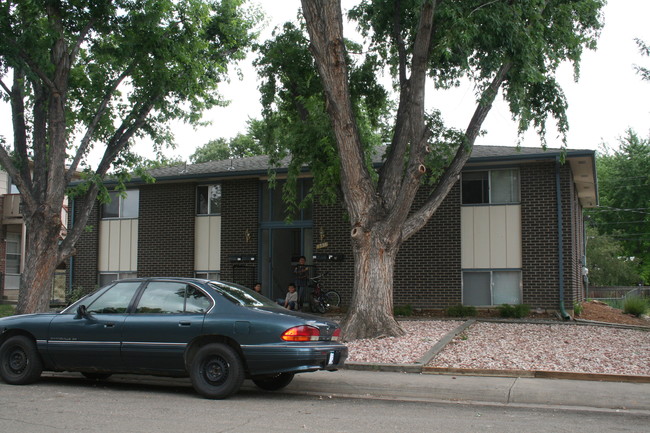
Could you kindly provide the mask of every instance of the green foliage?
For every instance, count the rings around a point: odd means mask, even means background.
[[[321,202],[334,203],[339,196],[339,158],[330,121],[327,116],[322,87],[314,61],[309,51],[309,42],[301,25],[286,23],[281,29],[277,29],[272,39],[256,47],[259,54],[255,62],[261,82],[260,89],[262,95],[263,117],[256,134],[274,166],[287,162],[285,158],[290,157],[288,179],[283,191],[283,196],[288,204],[288,211],[293,213],[300,203],[295,190],[295,180],[307,165],[314,176],[313,190],[320,194]],[[351,98],[356,106],[357,126],[366,150],[379,146],[386,136],[389,103],[387,93],[376,81],[375,56],[369,56],[362,62],[356,62],[349,56]],[[372,165],[371,155],[367,154],[366,164],[369,169]],[[348,41],[351,51],[360,48]],[[308,199],[314,198],[310,193]]]
[[[530,306],[525,304],[509,305],[511,304],[503,304],[498,307],[500,317],[505,318],[523,318],[529,316],[530,312]]]
[[[625,252],[619,237],[623,232],[613,232],[611,236],[606,234],[599,234],[596,228],[588,226],[587,231],[587,248],[586,248],[589,284],[596,286],[629,286],[636,285],[641,277],[639,274],[639,261],[633,258],[628,257]]]
[[[623,310],[626,314],[630,314],[639,317],[647,312],[648,308],[648,301],[642,297],[636,296],[630,296],[625,299],[623,303]]]
[[[583,307],[581,303],[579,302],[574,302],[573,307],[574,316],[580,316],[583,310]]]
[[[622,259],[634,264],[634,268],[643,280],[650,281],[650,211],[648,207],[650,198],[650,139],[641,139],[634,131],[628,130],[625,136],[619,140],[619,148],[611,149],[604,145],[597,159],[597,163],[600,203],[600,207],[588,211],[590,223],[596,228],[598,236],[606,235],[620,245],[621,251],[614,252]],[[639,281],[629,281],[635,284]]]
[[[212,140],[197,149],[190,157],[191,163],[199,163],[224,160],[232,158],[240,158],[265,154],[263,149],[253,134],[255,133],[255,128],[260,128],[260,121],[251,121],[249,124],[249,134],[238,134],[234,137],[228,140],[224,138],[220,138]]]
[[[459,85],[461,78],[468,77],[474,81],[478,94],[486,89],[502,64],[513,63],[502,92],[514,117],[519,120],[519,128],[522,133],[532,124],[543,139],[548,115],[554,116],[561,135],[566,134],[568,124],[565,112],[567,107],[565,96],[555,79],[555,71],[562,61],[573,61],[576,77],[579,71],[579,63],[583,50],[595,48],[596,39],[603,24],[601,11],[605,0],[563,0],[551,2],[541,0],[504,2],[500,1],[467,0],[460,2],[437,2],[435,13],[432,47],[429,57],[429,73],[438,88],[449,88]],[[348,14],[358,22],[362,35],[371,38],[370,49],[378,54],[379,64],[389,65],[394,74],[398,73],[401,47],[410,56],[417,34],[414,30],[420,18],[419,7],[422,1],[412,0],[401,2],[402,14],[397,18],[392,0],[363,1]],[[396,33],[394,25],[400,19],[400,32]],[[398,37],[404,42],[402,47],[396,42]]]
[[[461,304],[457,304],[457,305],[450,307],[446,310],[446,315],[452,317],[474,317],[477,315],[477,311],[476,307],[472,306],[465,306]]]
[[[640,39],[635,39],[636,42],[642,55],[650,56],[650,47],[645,42]],[[635,66],[635,68],[644,81],[650,81],[650,69],[646,67],[639,66]]]
[[[405,304],[407,305],[395,306],[394,307],[394,315],[397,316],[404,316],[408,317],[413,315],[413,310],[411,305],[409,304]]]
[[[15,309],[13,305],[4,304],[0,304],[0,317],[6,317],[15,314]]]
[[[59,263],[74,253],[74,245],[82,233],[96,199],[106,203],[109,195],[102,182],[111,171],[119,184],[128,179],[135,166],[137,175],[146,175],[130,148],[135,138],[150,137],[156,150],[174,142],[169,120],[176,119],[197,125],[204,109],[225,104],[217,92],[219,84],[228,79],[230,64],[245,57],[255,34],[253,29],[260,18],[256,10],[244,8],[244,0],[130,0],[20,1],[10,0],[0,5],[0,93],[11,106],[13,133],[13,150],[0,145],[0,163],[14,180],[21,194],[27,231],[42,241],[29,243],[25,252],[26,267],[40,270],[35,274],[22,273],[18,311],[45,309],[48,283],[53,278],[54,268],[43,251],[56,242]],[[69,192],[78,200],[75,205],[77,220],[60,243],[56,214],[60,216],[67,188],[80,170],[85,184]],[[86,159],[93,148],[98,148],[101,161],[92,169]],[[124,185],[118,185],[117,190],[124,191]]]

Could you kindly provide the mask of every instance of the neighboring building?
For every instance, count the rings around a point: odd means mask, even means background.
[[[286,223],[281,188],[269,189],[267,156],[255,157],[157,169],[151,172],[158,182],[151,184],[133,181],[125,198],[116,197],[110,205],[97,206],[88,224],[92,228],[77,242],[77,253],[70,263],[67,288],[88,290],[115,279],[136,276],[194,276],[215,277],[248,285],[261,280],[265,294],[272,298],[281,296],[292,277],[291,265],[303,254],[318,273],[326,271],[325,286],[338,289],[345,305],[350,302],[353,282],[353,264],[349,239],[350,228],[341,205],[325,206],[317,203],[293,216],[291,224]],[[585,247],[582,209],[597,205],[597,193],[594,150],[566,150],[564,165],[560,151],[528,148],[477,146],[457,183],[427,225],[401,247],[395,270],[394,305],[410,304],[414,308],[439,309],[458,304],[481,306],[525,303],[536,309],[558,310],[561,292],[568,309],[584,298],[583,274]],[[307,171],[299,183],[302,195],[309,188],[311,180]],[[282,185],[282,170],[278,170],[278,186]],[[427,192],[423,191],[417,200],[423,200]]]
[[[9,174],[0,169],[0,214],[2,218],[0,230],[0,302],[17,302],[20,285],[20,280],[25,261],[26,241],[26,227],[24,223],[21,206],[21,197]],[[52,299],[53,303],[64,303],[66,298],[66,272],[65,263],[62,263],[57,270],[53,284]],[[68,219],[67,207],[64,202],[61,219],[65,224]],[[65,228],[63,226],[61,236],[65,236]]]

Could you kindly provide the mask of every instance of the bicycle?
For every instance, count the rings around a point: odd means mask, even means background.
[[[309,278],[311,284],[310,285],[313,289],[310,302],[310,307],[312,312],[317,312],[323,314],[327,312],[332,307],[339,307],[341,299],[339,293],[334,290],[328,290],[324,289],[321,279],[326,275],[325,273]]]

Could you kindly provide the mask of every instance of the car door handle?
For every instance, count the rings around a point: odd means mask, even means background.
[[[189,321],[181,321],[180,323],[179,321],[179,326],[184,327],[186,327],[191,326],[191,322]]]
[[[110,322],[106,323],[104,325],[105,328],[112,328],[114,327],[114,323]]]

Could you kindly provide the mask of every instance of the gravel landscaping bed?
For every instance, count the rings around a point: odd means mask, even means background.
[[[501,323],[477,322],[455,338],[426,365],[430,367],[442,367],[447,368],[544,371],[638,375],[650,376],[650,334],[649,330],[623,329],[601,326],[587,326],[559,324]],[[416,363],[443,337],[464,322],[440,320],[400,321],[406,333],[404,337],[361,340],[348,342],[350,362],[364,362],[394,364]]]

